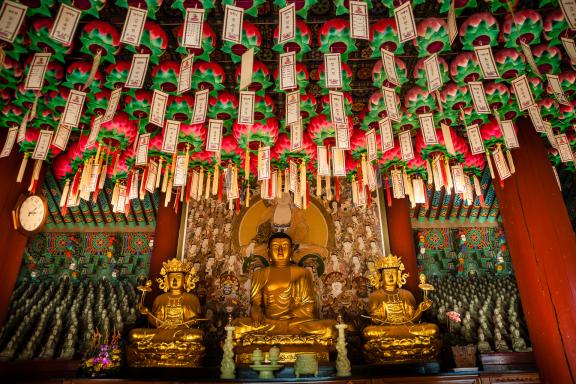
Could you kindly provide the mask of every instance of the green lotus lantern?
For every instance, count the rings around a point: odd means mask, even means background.
[[[345,63],[341,63],[342,73],[342,87],[338,90],[347,91],[351,91],[351,83],[353,75],[351,69],[349,65]],[[322,94],[327,94],[329,91],[329,89],[325,87],[325,66],[323,61],[318,68],[319,81],[318,84],[322,90]]]
[[[173,0],[171,8],[181,11],[184,18],[186,14],[186,9],[191,8],[203,8],[207,14],[210,10],[215,8],[215,0]]]
[[[233,127],[233,135],[237,141],[240,148],[255,151],[261,146],[274,146],[279,133],[279,128],[277,120],[273,118],[262,121],[256,121],[254,125],[250,126],[241,124],[234,122]]]
[[[509,11],[509,6],[510,4],[514,10],[518,4],[518,0],[490,0],[489,2],[490,10],[492,14],[496,14]]]
[[[416,39],[412,42],[417,49],[420,57],[424,57],[436,53],[441,53],[450,50],[450,42],[447,30],[447,24],[443,19],[437,18],[427,18],[417,24],[417,32]]]
[[[317,101],[315,97],[312,93],[305,93],[301,94],[300,101],[300,114],[303,123],[308,123],[311,118],[317,115],[316,111],[317,107]]]
[[[110,98],[110,90],[103,89],[96,93],[88,95],[86,105],[87,113],[92,116],[100,115],[104,115],[108,106]]]
[[[327,21],[323,24],[319,31],[318,41],[319,43],[319,50],[323,53],[340,53],[342,61],[346,62],[350,53],[355,52],[357,49],[355,43],[350,34],[350,21],[338,18],[334,18]]]
[[[204,124],[180,124],[179,138],[178,142],[181,143],[189,144],[192,150],[196,152],[202,150],[205,144],[207,133],[207,131]]]
[[[273,99],[269,95],[259,96],[257,95],[255,99],[254,110],[254,119],[257,121],[264,120],[275,116],[274,112],[275,106]]]
[[[533,48],[532,51],[534,58],[534,60],[539,70],[542,75],[549,74],[559,74],[561,70],[561,65],[562,57],[560,49],[558,47],[550,46],[546,44],[540,44]]]
[[[187,94],[183,94],[170,97],[167,105],[165,118],[167,119],[179,121],[187,124],[189,123],[192,115],[194,102],[191,96]]]
[[[156,14],[160,8],[164,0],[116,0],[115,4],[119,7],[126,9],[130,6],[148,10],[147,16],[154,21],[156,18]]]
[[[400,120],[397,122],[393,122],[393,128],[395,132],[398,132],[417,129],[419,125],[417,116],[410,113],[405,107],[401,107],[401,111]]]
[[[262,38],[258,27],[245,19],[243,21],[241,41],[240,43],[236,43],[228,41],[224,41],[221,48],[222,52],[228,53],[234,63],[239,63],[241,60],[241,55],[253,47],[255,56],[259,52],[262,42]]]
[[[440,93],[440,99],[442,103],[444,109],[452,113],[460,111],[460,109],[466,108],[470,106],[472,102],[471,96],[469,90],[467,86],[458,86],[457,84],[450,82],[444,86]]]
[[[398,55],[404,54],[404,44],[398,42],[398,35],[396,23],[394,18],[382,18],[370,26],[370,46],[372,50],[372,58],[381,58],[381,48]]]
[[[571,103],[568,105],[561,104],[559,107],[558,125],[561,132],[567,132],[572,127],[573,127],[576,122],[576,109],[575,104]]]
[[[136,47],[132,45],[125,45],[127,50],[134,53],[145,53],[150,54],[150,62],[155,65],[159,63],[159,58],[162,56],[168,45],[168,39],[166,33],[159,24],[151,21],[146,21],[140,42],[140,46]]]
[[[92,63],[85,61],[74,62],[67,67],[66,80],[62,85],[75,90],[83,90],[91,75]],[[99,92],[100,86],[103,82],[104,78],[100,71],[96,71],[94,74],[93,79],[90,83],[88,89],[84,90],[89,93]]]
[[[380,0],[383,5],[387,8],[388,8],[390,17],[394,17],[394,9],[403,3],[401,2],[403,1],[393,0]],[[415,0],[411,2],[413,4],[412,5],[413,10],[415,6],[422,4],[424,4],[426,0]]]
[[[78,9],[82,11],[83,16],[87,15],[91,16],[95,18],[99,18],[99,13],[104,7],[107,1],[108,0],[86,0],[82,1],[72,0],[63,0],[63,3],[73,6]]]
[[[510,91],[506,85],[502,83],[491,82],[487,82],[484,86],[487,101],[492,109],[498,110],[507,104],[508,104],[511,99]]]
[[[104,87],[113,90],[119,87],[123,87],[128,77],[131,65],[131,62],[127,61],[118,61],[114,64],[110,64],[105,70],[106,76],[106,82],[104,83]]]
[[[195,90],[201,90],[206,89],[210,90],[210,95],[214,96],[221,90],[225,88],[224,83],[226,79],[224,71],[220,65],[214,62],[196,61],[193,66],[192,83],[192,88]]]
[[[0,89],[16,89],[22,78],[24,74],[22,66],[19,62],[8,57],[6,57],[3,65],[0,69]]]
[[[560,82],[565,94],[570,97],[575,93],[576,93],[576,72],[571,70],[567,70],[569,71],[563,71],[559,76],[559,78]]]
[[[221,91],[215,96],[210,97],[209,100],[208,110],[207,114],[209,118],[223,120],[225,129],[230,129],[237,116],[238,110],[238,101],[235,95],[226,91]]]
[[[129,119],[134,120],[138,120],[140,128],[145,127],[148,122],[149,113],[151,105],[152,97],[152,92],[148,90],[136,90],[134,94],[132,95],[129,94],[124,97],[124,111],[128,114]]]
[[[151,89],[160,90],[167,93],[171,95],[175,95],[177,91],[178,85],[178,80],[180,69],[180,64],[172,60],[168,60],[161,63],[153,68],[152,73],[153,84]]]
[[[396,72],[400,85],[398,86],[395,85],[388,80],[387,74],[381,59],[376,61],[372,70],[372,78],[374,87],[379,88],[383,86],[390,88],[394,88],[399,91],[401,86],[408,81],[407,76],[407,67],[404,61],[396,57],[395,58],[395,64]]]
[[[490,120],[490,114],[478,114],[476,110],[473,106],[470,106],[470,107],[463,109],[467,124],[469,125],[476,124],[480,124],[478,125],[484,124]]]
[[[506,48],[521,48],[521,42],[532,45],[540,43],[540,36],[543,30],[543,24],[542,19],[539,13],[530,9],[526,9],[515,12],[513,18],[511,14],[507,14],[503,23],[502,30]]]
[[[330,119],[331,114],[330,109],[330,98],[328,94],[321,97],[320,109],[320,113],[325,114]],[[346,92],[343,92],[344,98],[345,114],[351,117],[352,113],[352,105],[353,101],[350,93]]]
[[[226,0],[222,0],[222,5],[223,9],[226,5],[236,6],[244,9],[244,14],[254,17],[258,17],[259,8],[265,4],[266,4],[266,0],[248,0],[244,1]]]
[[[470,8],[474,9],[478,6],[476,0],[461,0],[454,3],[454,11],[456,16],[460,16],[465,9]],[[448,13],[452,0],[437,0],[440,5],[440,13],[443,14]]]
[[[539,77],[535,76],[532,77],[530,76],[527,77],[529,84],[529,85],[535,99],[538,100],[543,95],[544,91],[545,91],[543,82]]]
[[[375,91],[371,96],[368,101],[365,113],[362,120],[361,127],[363,130],[367,130],[372,127],[376,128],[379,120],[387,116],[386,109],[386,105],[381,91]]]
[[[555,99],[549,98],[543,98],[537,102],[538,106],[540,109],[540,113],[542,118],[547,121],[554,122],[558,117],[558,112],[559,106]]]
[[[428,87],[426,74],[425,65],[426,58],[421,58],[416,64],[413,72],[413,76],[416,80],[415,83],[419,86],[423,88]],[[440,74],[444,84],[448,83],[450,81],[449,72],[449,67],[447,62],[442,58],[438,56],[438,61],[440,72]]]
[[[23,110],[27,110],[31,109],[37,96],[37,92],[32,90],[26,90],[24,87],[24,83],[20,83],[16,89],[14,94],[14,98],[12,101],[13,104],[23,109]]]
[[[311,119],[307,129],[308,137],[317,145],[335,145],[335,134],[334,125],[330,121],[325,115],[319,115]],[[351,118],[349,118],[349,127],[348,125],[350,136],[353,131],[353,127]]]
[[[338,16],[342,15],[349,14],[349,0],[334,0],[335,12],[336,16]],[[369,10],[373,8],[372,0],[364,0],[365,4],[366,3]]]
[[[494,16],[487,12],[483,12],[474,14],[467,18],[465,22],[460,26],[459,33],[462,43],[463,49],[473,51],[475,46],[485,46],[489,45],[493,47],[498,46],[498,41],[499,27],[498,22]]]
[[[24,113],[22,109],[13,104],[7,104],[2,108],[0,116],[0,121],[3,127],[7,127],[7,128],[20,126]]]
[[[306,20],[309,9],[318,3],[318,0],[303,0],[299,1],[287,0],[274,0],[274,4],[281,8],[285,7],[291,3],[295,3],[296,14],[300,17]]]
[[[50,109],[46,108],[42,108],[39,106],[37,111],[37,115],[33,121],[33,125],[38,128],[46,130],[47,129],[56,130],[59,124],[56,116]]]
[[[471,81],[476,81],[482,78],[482,73],[479,65],[476,58],[475,54],[471,52],[463,52],[455,57],[450,64],[450,74],[453,80],[459,85],[464,85]]]
[[[305,64],[297,62],[296,65],[296,82],[301,94],[306,93],[306,89],[309,83],[309,73],[307,68]],[[280,89],[278,72],[278,68],[276,68],[274,74],[276,87],[275,85],[275,92],[285,93],[288,91]]]
[[[18,1],[28,7],[26,14],[29,18],[37,15],[44,16],[49,18],[52,17],[51,10],[55,4],[55,0],[23,0]]]
[[[13,42],[12,43],[5,41],[2,42],[4,51],[7,57],[12,59],[18,62],[23,54],[28,54],[28,49],[27,49],[30,44],[29,37],[27,31],[26,23],[22,23],[22,25]]]
[[[415,86],[407,91],[404,97],[404,105],[408,111],[414,114],[419,114],[434,111],[436,108],[436,101],[434,95],[421,87]]]
[[[524,57],[520,52],[514,49],[509,48],[505,48],[497,51],[494,56],[498,71],[501,77],[498,81],[510,80],[516,77],[525,72],[525,68],[526,66],[525,62]]]
[[[120,36],[118,31],[109,23],[95,20],[90,22],[83,27],[79,39],[82,44],[81,52],[90,56],[93,57],[100,55],[102,62],[115,63],[114,55],[120,50]]]
[[[137,124],[129,118],[128,114],[120,111],[115,114],[114,118],[110,121],[101,125],[101,128],[98,137],[98,141],[107,145],[110,147],[116,147],[123,150],[129,147],[135,140],[138,130]]]
[[[267,66],[262,62],[258,60],[253,61],[252,78],[252,83],[248,86],[247,90],[253,91],[260,96],[264,96],[266,89],[272,85],[270,72]],[[240,81],[241,73],[241,66],[239,65],[236,69],[235,74],[237,85],[236,89],[238,89]]]
[[[53,58],[63,63],[65,62],[65,56],[72,52],[73,46],[65,46],[49,37],[49,33],[52,28],[54,20],[52,19],[41,18],[34,21],[28,31],[28,35],[30,39],[30,49],[35,52],[43,52],[47,51],[51,53]]]
[[[555,46],[561,44],[561,37],[565,37],[573,35],[561,9],[557,9],[547,12],[547,16],[545,18],[543,26],[544,37],[548,40],[550,46]]]
[[[307,24],[303,21],[297,18],[296,20],[295,33],[295,37],[292,39],[281,44],[278,43],[279,35],[279,26],[276,27],[274,31],[274,50],[279,53],[296,52],[296,58],[298,61],[302,61],[304,54],[310,52],[310,48],[312,36],[311,32]]]
[[[210,56],[214,50],[216,45],[216,35],[214,31],[208,22],[203,22],[203,28],[201,42],[201,47],[197,48],[183,47],[182,42],[184,25],[180,25],[177,32],[178,46],[176,50],[178,52],[186,55],[191,53],[195,55],[194,61],[201,60],[209,62],[210,60]]]
[[[45,102],[48,108],[53,111],[55,115],[60,115],[64,111],[70,89],[63,86],[59,86],[57,91],[51,91],[46,94]]]

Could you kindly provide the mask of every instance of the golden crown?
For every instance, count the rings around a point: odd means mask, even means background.
[[[163,262],[163,267],[161,273],[163,275],[169,273],[182,273],[186,274],[190,273],[193,268],[191,264],[186,261],[182,261],[174,258],[166,262]]]
[[[374,261],[376,269],[380,269],[399,268],[400,270],[404,270],[404,266],[401,260],[401,258],[390,254],[390,255],[384,257],[380,257]]]

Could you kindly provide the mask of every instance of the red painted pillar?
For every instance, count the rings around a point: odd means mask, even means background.
[[[516,173],[504,182],[504,188],[500,188],[499,183],[494,183],[503,223],[521,298],[522,304],[539,370],[545,383],[571,383],[576,381],[576,238],[550,163],[543,140],[538,136],[529,120],[522,119],[517,122],[520,148],[513,150]]]
[[[418,276],[417,259],[415,243],[413,231],[411,224],[410,209],[410,205],[408,197],[401,199],[392,199],[392,205],[389,207],[386,203],[386,218],[388,230],[391,254],[401,257],[409,277],[406,286],[415,296],[420,291],[418,287]]]
[[[26,244],[28,239],[18,231],[14,229],[13,224],[12,212],[20,195],[26,194],[33,168],[34,161],[29,161],[22,183],[16,183],[16,180],[23,154],[18,152],[18,146],[15,145],[10,156],[0,159],[0,212],[0,254],[0,270],[2,274],[0,281],[0,324],[3,323],[14,287],[19,273]],[[4,144],[8,130],[3,128],[0,132],[0,149]],[[40,174],[39,185],[42,185],[46,166],[44,165]]]

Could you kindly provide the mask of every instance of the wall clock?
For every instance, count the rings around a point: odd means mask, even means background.
[[[48,207],[45,197],[33,194],[28,196],[23,195],[18,200],[14,214],[14,220],[17,229],[25,235],[30,235],[38,232],[42,230],[47,219],[48,213]]]

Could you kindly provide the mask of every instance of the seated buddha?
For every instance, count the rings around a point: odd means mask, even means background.
[[[431,307],[432,302],[425,293],[424,300],[418,306],[412,293],[400,287],[406,283],[407,273],[403,273],[404,266],[399,257],[390,255],[376,260],[370,272],[370,282],[377,290],[370,294],[368,300],[368,306],[369,316],[374,325],[368,326],[363,330],[365,356],[368,362],[378,364],[431,361],[436,359],[440,347],[439,330],[435,324],[421,323],[420,318],[423,312]]]
[[[273,345],[278,345],[282,351],[280,361],[287,362],[294,361],[296,352],[317,352],[319,361],[327,361],[329,351],[337,335],[334,320],[319,320],[314,317],[316,302],[312,276],[307,269],[291,263],[293,245],[290,237],[281,231],[270,236],[268,243],[268,253],[271,266],[256,270],[252,276],[250,294],[250,317],[236,319],[233,324],[235,328],[234,334],[237,359],[239,363],[249,362],[252,349],[259,348],[265,351]]]
[[[147,281],[146,285],[137,288],[143,292],[139,308],[141,314],[146,316],[149,323],[153,328],[143,328],[133,329],[129,335],[129,344],[127,348],[127,356],[128,364],[133,367],[198,367],[204,354],[203,335],[202,330],[193,328],[199,320],[201,310],[198,298],[189,292],[194,288],[198,279],[195,269],[188,263],[174,258],[164,263],[160,273],[162,277],[157,279],[160,288],[165,292],[155,298],[151,311],[143,305],[145,294],[151,290],[151,281]]]

